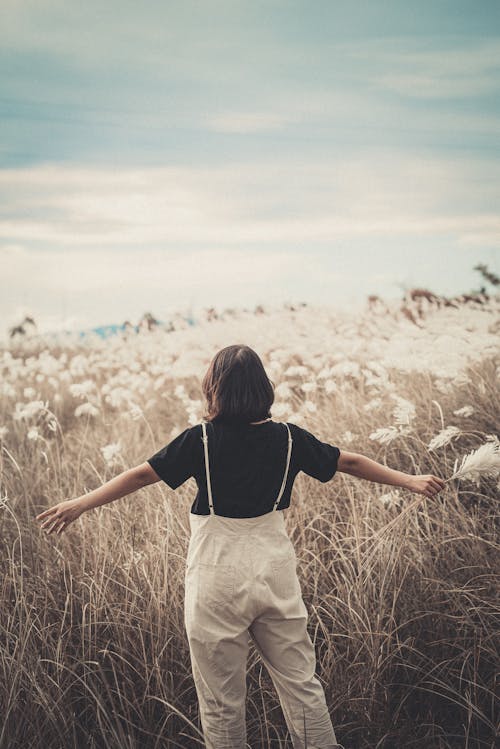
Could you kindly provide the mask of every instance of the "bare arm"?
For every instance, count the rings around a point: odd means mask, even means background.
[[[50,525],[49,533],[56,529],[58,534],[71,522],[84,512],[128,495],[145,486],[160,480],[158,476],[149,464],[145,462],[133,468],[126,470],[94,490],[79,497],[58,503],[36,516],[36,520],[42,520],[41,527],[45,528]]]
[[[337,470],[368,480],[378,483],[398,486],[431,497],[445,487],[445,482],[440,478],[431,474],[417,475],[408,474],[385,466],[359,453],[341,451],[338,461]]]
[[[105,483],[96,489],[81,497],[82,507],[84,511],[97,507],[128,495],[149,484],[159,480],[159,478],[147,462],[123,472]]]

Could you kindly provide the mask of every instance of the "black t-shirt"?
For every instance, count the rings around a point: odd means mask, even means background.
[[[269,421],[256,425],[232,425],[220,422],[207,422],[209,466],[214,510],[216,514],[228,517],[255,517],[271,511],[278,496],[284,477],[288,446],[288,433],[284,423]],[[164,447],[147,460],[159,477],[172,489],[176,489],[190,477],[194,476],[198,489],[190,510],[193,514],[208,515],[209,509],[201,423],[184,430]],[[289,508],[292,487],[297,474],[302,471],[324,483],[330,480],[336,472],[340,451],[338,447],[321,441],[308,431],[287,421],[293,441],[287,481],[277,509]]]

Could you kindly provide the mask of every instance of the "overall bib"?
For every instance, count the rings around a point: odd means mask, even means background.
[[[186,561],[184,619],[190,650],[191,666],[199,704],[200,717],[207,749],[246,749],[246,665],[250,642],[254,644],[271,677],[279,698],[294,749],[331,749],[338,746],[326,703],[323,687],[315,675],[316,661],[315,649],[306,628],[308,613],[302,598],[300,583],[296,571],[297,560],[294,547],[285,527],[283,511],[276,511],[287,480],[293,438],[287,423],[288,449],[285,473],[279,494],[271,511],[258,517],[234,518],[215,515],[211,489],[206,422],[202,423],[206,475],[210,515],[189,514],[191,533]]]

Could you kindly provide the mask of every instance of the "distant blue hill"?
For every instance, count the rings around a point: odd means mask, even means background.
[[[91,334],[96,334],[104,339],[114,335],[128,331],[138,333],[140,329],[139,325],[112,324],[108,324],[81,331],[78,331],[77,335],[81,338]],[[183,318],[190,326],[194,326],[197,322],[191,317],[185,317]],[[158,325],[155,327],[164,328],[169,324],[162,321],[158,321]]]
[[[121,332],[125,332],[127,329],[131,332],[139,332],[139,325],[131,326],[126,326],[123,324],[110,324],[96,327],[86,330],[78,331],[78,335],[80,338],[92,334],[97,334],[102,338],[106,338]],[[159,322],[159,326],[164,326],[164,323]]]

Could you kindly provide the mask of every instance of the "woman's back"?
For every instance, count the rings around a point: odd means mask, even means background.
[[[256,517],[270,511],[280,490],[286,464],[288,441],[288,433],[285,423],[270,420],[257,424],[232,424],[217,419],[207,423],[209,460],[213,500],[216,513],[228,517]],[[175,489],[192,475],[196,480],[198,491],[191,507],[192,514],[209,515],[201,423],[185,430],[147,461],[164,482]],[[323,482],[330,480],[335,473],[340,449],[332,445],[321,441],[302,427],[288,422],[293,442],[288,476],[278,507],[283,510],[290,505],[291,492],[296,475],[300,470]]]

